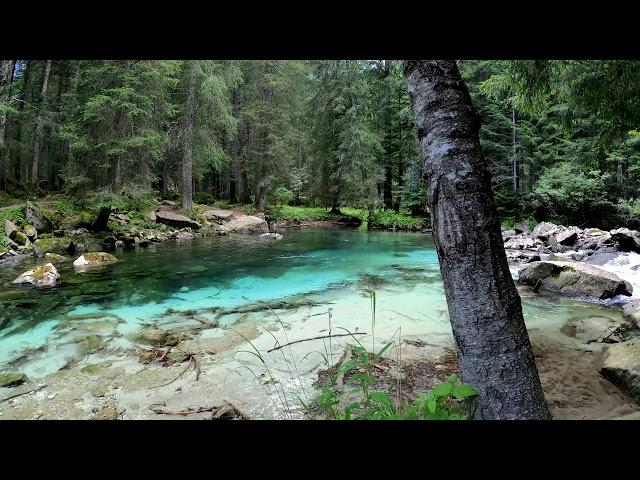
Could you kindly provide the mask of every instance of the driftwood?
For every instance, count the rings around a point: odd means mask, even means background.
[[[166,404],[153,404],[149,406],[150,410],[157,414],[176,416],[186,416],[206,412],[212,412],[211,419],[216,419],[216,420],[233,418],[237,418],[245,420],[250,420],[250,417],[233,404],[225,400],[225,404],[220,406],[202,407],[188,407],[184,409],[172,411],[165,408]]]
[[[281,345],[271,349],[266,352],[270,353],[283,348],[287,346],[308,341],[316,340],[321,339],[341,337],[347,336],[362,335],[366,335],[366,332],[359,332],[355,333],[339,334],[332,335],[328,335],[320,336],[304,339],[298,340]]]
[[[188,371],[191,366],[194,366],[196,373],[196,381],[198,381],[201,373],[199,362],[195,354],[189,354],[189,361],[186,368],[180,372],[177,376],[170,381],[166,383],[160,385],[149,387],[149,389],[159,388],[170,385],[184,375]]]

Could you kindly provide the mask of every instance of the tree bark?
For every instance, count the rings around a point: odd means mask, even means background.
[[[384,117],[385,126],[384,141],[384,157],[385,161],[384,168],[385,173],[383,191],[383,196],[385,209],[392,209],[392,164],[391,141],[391,124],[392,120],[391,113],[391,92],[390,83],[388,78],[390,70],[391,60],[384,60],[383,77],[385,83],[384,88],[385,94]]]
[[[44,127],[44,121],[42,111],[45,108],[48,88],[49,78],[51,67],[51,60],[47,60],[44,75],[41,93],[41,99],[39,107],[40,108],[36,123],[36,134],[34,146],[31,174],[31,184],[36,187],[38,186],[39,178],[39,164],[40,150]]]
[[[458,357],[463,381],[479,391],[474,403],[476,419],[550,419],[550,413],[544,397],[523,317],[520,299],[509,271],[491,186],[490,173],[482,153],[479,140],[480,120],[454,61],[421,60],[404,62],[404,69],[416,122],[425,167],[433,230]]]
[[[9,90],[12,82],[14,69],[15,65],[15,61],[11,60],[4,61],[0,61],[0,103],[6,103],[9,98]],[[7,113],[3,111],[0,115],[0,181],[3,185],[3,186],[6,191],[6,176],[7,178],[5,163],[4,159],[6,158],[6,147],[4,139],[7,121]]]
[[[182,208],[188,211],[192,211],[192,197],[193,193],[192,170],[193,134],[193,128],[195,107],[196,85],[196,61],[189,61],[189,87],[186,104],[186,111],[184,131],[184,149],[182,171]]]

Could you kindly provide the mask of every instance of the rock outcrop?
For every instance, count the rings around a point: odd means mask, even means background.
[[[576,296],[586,295],[602,299],[612,298],[617,295],[631,295],[633,289],[631,285],[614,274],[584,263],[560,261],[540,261],[526,264],[519,272],[518,281],[523,284],[548,290]]]
[[[39,266],[25,272],[16,278],[13,282],[15,284],[22,284],[27,283],[39,287],[51,287],[58,284],[60,277],[58,272],[52,263],[47,263],[47,264]]]
[[[636,403],[640,403],[640,341],[636,340],[629,341],[609,346],[604,352],[602,364],[600,371],[602,375],[611,381],[633,399]]]
[[[213,209],[209,209],[204,212],[203,215],[207,220],[212,221],[230,221],[234,213],[232,210]]]
[[[26,205],[25,212],[25,216],[28,224],[29,224],[36,228],[37,231],[41,233],[48,233],[53,231],[54,227],[52,222],[46,214],[37,206],[29,201],[28,201]]]
[[[260,218],[255,216],[242,216],[232,220],[227,223],[222,225],[220,230],[226,233],[236,232],[237,233],[269,233],[269,229],[266,220]]]
[[[200,229],[200,225],[198,223],[191,219],[174,211],[168,210],[161,210],[155,212],[156,220],[157,223],[162,223],[172,227],[181,228],[188,227],[196,229]]]
[[[610,232],[611,238],[617,242],[621,251],[632,251],[640,253],[640,232],[626,228],[618,228],[620,229],[615,229]]]

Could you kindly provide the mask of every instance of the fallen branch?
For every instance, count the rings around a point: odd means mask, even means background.
[[[320,336],[304,339],[298,340],[282,345],[278,346],[267,351],[268,354],[272,352],[283,348],[287,346],[308,341],[330,338],[349,336],[360,335],[366,335],[366,332],[359,332],[355,333],[342,334],[328,335]]]
[[[207,412],[212,412],[211,419],[215,419],[218,420],[230,415],[241,418],[249,421],[250,417],[244,413],[234,405],[226,400],[225,404],[220,406],[202,407],[189,407],[175,411],[165,409],[165,404],[153,404],[149,406],[150,410],[157,414],[176,416],[185,416]]]

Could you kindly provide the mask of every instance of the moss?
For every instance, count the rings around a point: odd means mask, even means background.
[[[105,252],[87,252],[82,255],[84,259],[92,263],[113,263],[119,260],[114,256]]]
[[[47,264],[33,268],[33,275],[36,280],[42,280],[47,274],[51,274],[55,273],[55,268],[51,264]]]
[[[81,368],[81,372],[84,373],[93,375],[94,374],[98,373],[102,370],[111,366],[112,364],[111,362],[105,361],[107,362],[102,362],[93,364],[89,364]]]

